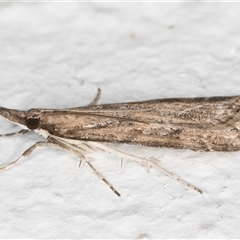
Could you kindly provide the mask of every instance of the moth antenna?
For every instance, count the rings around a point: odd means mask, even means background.
[[[54,146],[52,145],[57,146],[53,143],[52,143],[44,141],[39,141],[41,142],[38,142],[33,145],[26,150],[25,150],[21,156],[11,163],[5,166],[0,168],[0,171],[6,170],[10,168],[16,164],[18,162],[27,157],[31,155],[31,154],[37,147],[42,146]]]
[[[193,185],[182,179],[175,174],[167,170],[151,161],[145,160],[147,159],[140,158],[130,154],[127,154],[123,152],[109,147],[96,142],[91,142],[91,144],[95,146],[103,149],[116,154],[122,157],[124,157],[132,160],[137,162],[144,163],[142,162],[149,164],[149,166],[153,166],[167,176],[173,179],[178,181],[184,185],[202,194],[202,190],[201,190]]]
[[[93,101],[89,104],[86,106],[97,105],[98,102],[100,98],[101,94],[101,90],[102,89],[98,88],[98,91],[96,96]]]
[[[6,137],[20,134],[24,134],[30,131],[26,129],[22,129],[20,130],[15,132],[3,134],[0,134],[0,137]]]
[[[104,178],[102,174],[95,169],[92,164],[91,164],[87,161],[86,161],[87,163],[92,169],[101,180],[106,183],[115,194],[120,197],[121,196],[120,194],[113,186],[110,182],[105,179],[107,178]]]
[[[121,169],[123,166],[123,158],[121,158]]]

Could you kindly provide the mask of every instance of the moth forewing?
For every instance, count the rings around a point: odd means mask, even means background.
[[[0,107],[0,115],[13,122],[21,126],[24,129],[15,133],[23,133],[32,130],[40,134],[48,140],[44,142],[38,142],[24,152],[22,156],[9,165],[0,169],[3,170],[12,166],[17,162],[32,153],[35,148],[39,146],[57,146],[65,150],[72,152],[82,160],[86,161],[89,166],[119,197],[120,195],[116,190],[94,167],[87,156],[91,152],[101,149],[115,153],[124,158],[127,158],[156,168],[168,176],[201,193],[202,191],[174,174],[166,170],[157,164],[152,162],[111,148],[100,142],[112,142],[137,144],[154,147],[168,147],[180,149],[187,149],[201,151],[236,151],[240,150],[239,129],[239,120],[240,100],[240,96],[230,97],[190,98],[163,99],[140,102],[121,103],[115,104],[94,105],[100,97],[100,90],[97,96],[90,105],[83,107],[64,109],[31,109],[27,111],[22,111]],[[14,135],[13,132],[7,135]]]
[[[239,103],[239,97],[215,97],[211,98],[181,99],[165,99],[142,102],[132,103],[109,104],[93,106],[89,106],[76,109],[69,109],[46,111],[42,111],[40,128],[46,130],[53,135],[65,138],[89,141],[106,142],[113,142],[139,144],[147,146],[160,147],[169,147],[181,149],[188,149],[200,151],[236,151],[240,149],[240,142],[238,133],[239,123],[238,119]]]

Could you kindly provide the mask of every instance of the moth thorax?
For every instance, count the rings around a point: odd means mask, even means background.
[[[31,130],[37,129],[39,126],[39,121],[40,123],[39,118],[28,118],[26,121],[26,126]]]

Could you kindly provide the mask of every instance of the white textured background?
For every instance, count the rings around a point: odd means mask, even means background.
[[[87,104],[94,98],[99,86],[102,90],[101,103],[143,100],[168,97],[190,97],[220,95],[240,95],[240,3],[195,3],[180,3],[0,3],[0,104],[6,107],[20,109],[28,109],[32,107],[55,108],[75,107]],[[0,173],[0,238],[171,238],[240,238],[240,232],[240,152],[232,153],[201,153],[184,150],[161,149],[115,144],[114,147],[145,158],[158,158],[163,166],[179,175],[202,189],[204,193],[201,195],[151,169],[149,174],[143,166],[125,160],[121,169],[121,159],[113,154],[99,152],[94,154],[94,166],[99,169],[122,195],[119,199],[86,165],[78,169],[78,159],[71,154],[60,150],[45,148],[36,150],[33,155],[10,170]],[[33,134],[0,139],[0,163],[7,163],[15,159],[28,147],[42,138]],[[14,126],[1,119],[0,128],[2,133],[14,130]]]

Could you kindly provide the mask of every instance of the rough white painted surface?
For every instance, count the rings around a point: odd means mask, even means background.
[[[73,107],[88,104],[94,97],[99,86],[102,90],[101,103],[143,100],[168,97],[189,97],[219,95],[240,95],[240,5],[236,3],[186,3],[11,3],[0,3],[0,105],[10,108],[27,109],[32,107],[55,108]],[[202,196],[153,170],[148,173],[145,168],[125,160],[122,169],[120,157],[105,153],[95,153],[93,163],[117,189],[123,195],[119,199],[92,172],[87,165],[78,168],[78,159],[69,153],[54,149],[38,149],[33,155],[10,170],[0,173],[0,238],[174,238],[240,238],[239,218],[240,212],[240,153],[203,153],[166,149],[160,149],[116,144],[114,147],[142,157],[160,159],[161,164],[202,189]],[[28,147],[42,137],[31,134],[0,139],[0,155],[1,163],[10,162],[16,158]],[[14,126],[1,119],[0,126],[1,132],[13,131]]]

